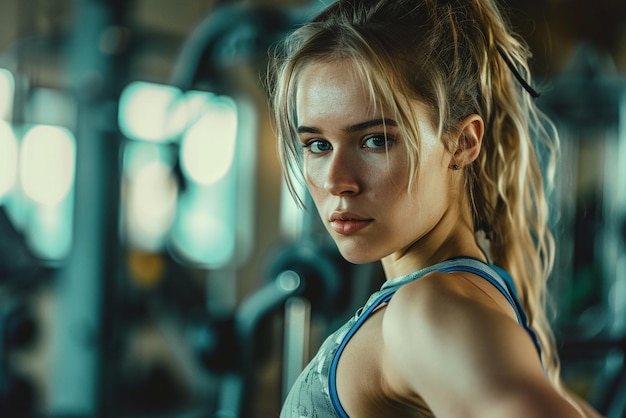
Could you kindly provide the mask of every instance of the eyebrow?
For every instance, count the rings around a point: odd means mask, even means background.
[[[374,127],[381,126],[398,126],[398,124],[393,120],[385,118],[386,119],[375,119],[358,123],[344,128],[347,133],[351,133],[360,131]],[[297,127],[297,133],[301,134],[305,133],[318,134],[322,133],[320,129],[314,127],[302,126]]]

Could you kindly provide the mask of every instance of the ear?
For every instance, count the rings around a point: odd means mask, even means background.
[[[478,156],[481,149],[484,132],[484,121],[478,114],[473,114],[468,116],[460,122],[460,132],[458,136],[451,164],[457,168],[461,168],[472,163]]]

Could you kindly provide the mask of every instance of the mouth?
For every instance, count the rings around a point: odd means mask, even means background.
[[[360,216],[355,214],[334,212],[330,218],[330,227],[337,233],[343,235],[350,235],[358,232],[372,223],[373,219]]]

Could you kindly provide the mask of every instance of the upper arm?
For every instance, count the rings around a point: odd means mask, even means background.
[[[453,275],[437,273],[400,289],[388,305],[383,323],[385,373],[390,387],[417,394],[430,406],[436,416],[447,417],[475,416],[540,417],[578,416],[572,405],[559,395],[545,376],[536,350],[526,331],[494,304],[474,293]]]

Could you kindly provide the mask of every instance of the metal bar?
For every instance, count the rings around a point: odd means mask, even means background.
[[[292,298],[287,301],[285,308],[284,344],[283,349],[283,361],[282,400],[284,401],[290,389],[308,361],[309,353],[310,319],[311,304],[308,300],[301,298]]]
[[[56,277],[58,309],[55,320],[52,380],[50,386],[49,409],[52,416],[102,416],[106,397],[105,384],[107,363],[105,354],[110,343],[108,339],[112,319],[104,320],[106,312],[110,312],[111,305],[107,299],[112,294],[118,274],[117,270],[119,193],[119,140],[115,110],[120,77],[114,64],[114,51],[105,47],[105,37],[115,29],[121,13],[122,1],[83,0],[76,2],[76,23],[69,57],[68,82],[76,100],[78,112],[76,129],[77,149],[72,251]]]

